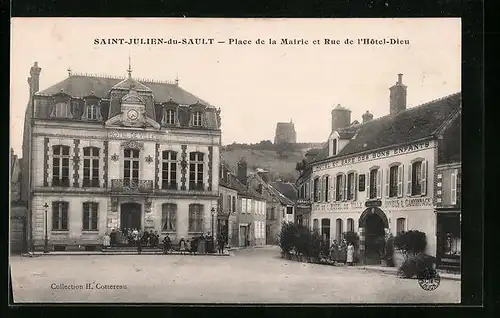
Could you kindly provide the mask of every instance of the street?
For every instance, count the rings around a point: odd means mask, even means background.
[[[424,291],[415,279],[401,279],[393,275],[362,270],[354,267],[332,266],[294,262],[280,258],[279,247],[264,247],[233,251],[234,256],[224,257],[177,255],[86,255],[25,257],[15,256],[10,258],[14,299],[15,303],[38,302],[99,302],[108,303],[121,302],[125,303],[142,302],[165,303],[380,303],[460,303],[460,281],[443,280],[435,291]],[[74,285],[81,289],[60,289],[61,284]]]

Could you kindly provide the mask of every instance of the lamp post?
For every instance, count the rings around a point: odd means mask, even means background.
[[[49,253],[48,246],[48,214],[47,210],[49,206],[46,202],[43,207],[44,207],[45,211],[45,240],[44,249],[44,253]]]
[[[214,207],[212,207],[211,210],[212,221],[211,223],[211,227],[212,243],[214,240],[214,220],[216,213],[216,211]]]

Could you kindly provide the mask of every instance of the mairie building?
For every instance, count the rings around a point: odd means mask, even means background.
[[[357,232],[360,238],[359,250],[362,262],[374,264],[380,262],[381,245],[390,232],[394,236],[403,231],[416,230],[425,232],[427,240],[426,253],[435,256],[437,247],[435,196],[436,179],[439,152],[449,143],[450,135],[446,131],[461,119],[461,94],[457,93],[407,109],[406,104],[407,87],[402,83],[402,74],[399,74],[397,83],[390,88],[389,114],[376,119],[367,111],[363,116],[363,122],[351,121],[350,110],[339,105],[332,110],[332,131],[325,146],[316,157],[309,161],[307,168],[297,182],[300,199],[309,203],[311,210],[311,227],[319,231],[321,235],[330,241],[342,239],[343,233],[350,231]]]
[[[31,96],[26,113],[23,149],[23,174],[22,195],[30,208],[30,226],[29,235],[32,246],[42,248],[47,234],[50,247],[89,246],[102,243],[102,237],[114,229],[134,228],[158,231],[162,236],[168,233],[173,241],[211,231],[214,227],[213,213],[217,210],[221,132],[220,110],[181,88],[178,82],[164,82],[135,79],[129,66],[128,77],[122,78],[75,74],[69,73],[67,78],[43,90],[39,90],[40,66],[35,62],[28,79]]]

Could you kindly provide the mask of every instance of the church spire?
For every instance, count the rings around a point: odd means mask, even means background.
[[[131,68],[131,58],[129,54],[129,62],[127,72],[128,73],[128,77],[131,78],[132,69]]]

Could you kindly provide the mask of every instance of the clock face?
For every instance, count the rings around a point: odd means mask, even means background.
[[[127,112],[127,116],[129,120],[133,120],[131,121],[137,120],[137,119],[139,116],[138,112],[137,111],[137,110],[132,109]]]

